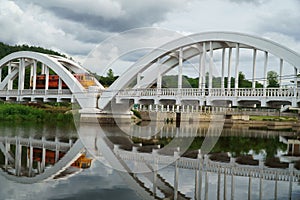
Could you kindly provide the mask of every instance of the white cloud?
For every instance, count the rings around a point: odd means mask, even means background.
[[[216,30],[243,32],[265,37],[275,41],[300,53],[299,30],[298,24],[300,17],[299,11],[300,5],[299,1],[295,0],[286,1],[274,0],[269,1],[263,0],[244,1],[228,0],[167,0],[155,1],[117,0],[112,1],[104,0],[70,1],[72,0],[60,1],[56,0],[52,1],[25,0],[7,1],[0,0],[1,4],[0,11],[0,25],[3,31],[0,32],[0,41],[11,44],[20,44],[24,43],[53,49],[65,53],[82,62],[87,54],[98,44],[106,38],[119,32],[133,28],[148,27],[165,28],[186,34]],[[132,40],[124,41],[120,40],[114,59],[127,51],[131,51],[137,47],[146,47],[154,48],[171,39],[172,37],[153,36],[142,33],[132,35]],[[102,53],[100,57],[107,63],[112,61],[107,54],[112,52],[112,48],[108,51]],[[132,59],[142,54],[137,50],[133,56],[123,56],[123,63],[129,64],[128,58]],[[100,65],[92,67],[96,72]]]

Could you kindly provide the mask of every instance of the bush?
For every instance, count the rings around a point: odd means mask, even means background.
[[[69,121],[73,119],[73,117],[71,113],[67,114],[56,112],[57,113],[52,113],[42,109],[19,104],[0,104],[0,120],[5,121],[36,121],[40,122],[47,121]]]
[[[140,119],[141,119],[141,115],[139,111],[135,110],[132,110],[133,114]]]

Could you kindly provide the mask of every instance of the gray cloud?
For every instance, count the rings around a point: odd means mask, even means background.
[[[16,0],[14,1],[6,1],[1,3],[0,12],[0,25],[3,31],[0,34],[1,41],[10,44],[21,44],[25,43],[31,45],[41,46],[54,49],[72,56],[81,56],[86,55],[99,43],[112,34],[139,27],[151,26],[156,23],[164,20],[167,14],[177,9],[180,5],[184,5],[188,0],[170,0],[143,2],[132,0],[125,1],[121,0],[102,0],[96,1],[90,0],[82,1],[78,0],[70,1],[62,1],[56,0],[50,1],[28,0]]]
[[[277,0],[239,0],[200,0],[159,0],[152,1],[124,0],[78,0],[68,1],[54,0],[50,1],[30,0],[17,0],[13,1],[2,1],[0,8],[0,28],[5,31],[0,31],[0,41],[12,44],[25,44],[41,46],[54,49],[69,55],[81,62],[90,51],[106,38],[126,30],[143,27],[161,27],[187,34],[214,30],[243,32],[269,38],[296,51],[300,52],[300,28],[298,24],[300,19],[299,8],[300,2],[296,0],[285,1]],[[162,44],[161,35],[153,37],[143,33],[132,35],[130,43],[121,41],[117,49],[106,49],[101,58],[108,64],[111,60],[107,59],[120,52],[124,52],[129,45],[131,51],[135,46],[142,47],[154,47]],[[142,54],[138,53],[122,58],[126,62],[135,60]]]
[[[37,5],[49,12],[60,18],[80,23],[93,30],[98,30],[112,32],[118,32],[139,27],[149,26],[164,19],[166,14],[174,9],[178,8],[179,5],[184,4],[187,0],[178,0],[146,1],[141,2],[133,0],[129,0],[125,1],[121,0],[111,1],[106,0],[94,1],[70,1],[68,4],[64,1],[51,1],[43,2],[35,0],[26,0],[27,3]]]

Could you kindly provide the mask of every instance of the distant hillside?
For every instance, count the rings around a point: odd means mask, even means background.
[[[13,53],[13,52],[22,51],[31,51],[43,53],[48,54],[56,55],[66,57],[66,56],[52,50],[47,49],[40,47],[31,46],[25,45],[17,45],[13,46],[5,44],[1,42],[0,43],[0,59],[1,59],[7,55]]]

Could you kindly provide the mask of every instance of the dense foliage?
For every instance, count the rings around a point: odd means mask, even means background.
[[[71,122],[73,118],[72,114],[70,113],[67,114],[63,112],[59,112],[52,108],[50,113],[49,108],[48,110],[44,108],[43,109],[25,105],[17,104],[0,104],[0,120],[3,121],[30,121],[45,122],[49,121],[53,122],[58,121]]]
[[[109,69],[106,75],[107,76],[98,76],[98,79],[101,84],[105,87],[109,87],[118,77],[119,76],[115,76],[113,70],[111,69]]]
[[[40,47],[31,46],[25,45],[17,45],[13,46],[5,44],[1,42],[0,43],[0,59],[14,52],[21,51],[30,51],[43,53],[48,54],[56,55],[60,56],[64,56],[65,58],[65,55],[63,55],[55,51],[47,49]]]

